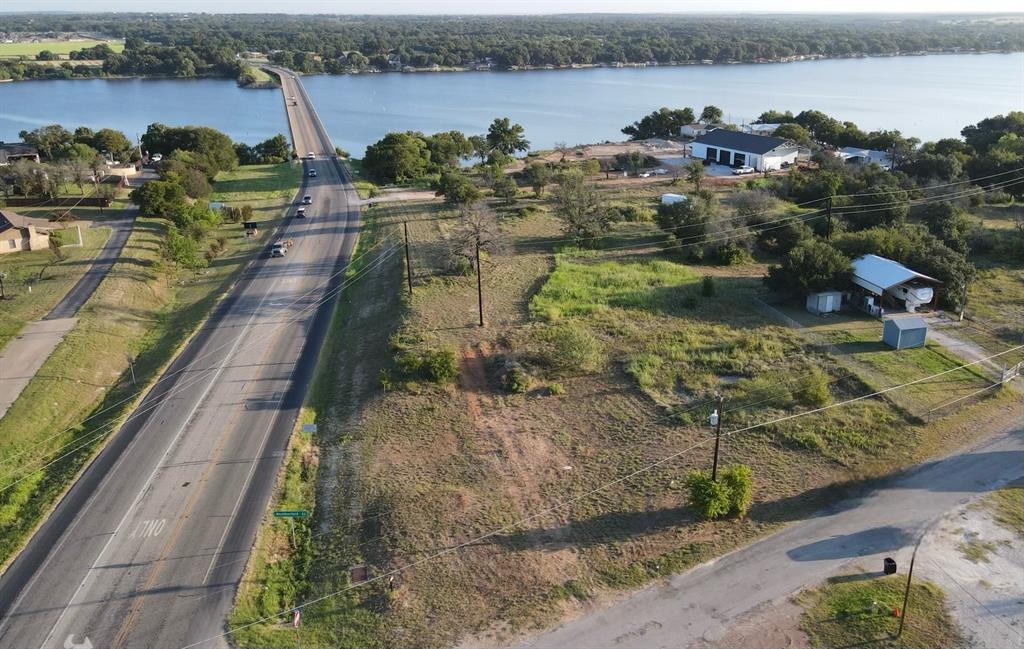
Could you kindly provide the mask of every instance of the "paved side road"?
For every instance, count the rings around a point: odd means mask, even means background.
[[[94,292],[102,280],[120,257],[124,246],[132,231],[138,208],[134,207],[123,211],[117,219],[101,222],[100,226],[112,228],[111,235],[92,262],[90,267],[55,307],[40,320],[28,324],[17,338],[8,343],[0,352],[0,419],[4,415],[55,349],[77,322],[76,314]]]
[[[820,582],[849,562],[880,569],[885,555],[896,558],[901,573],[905,573],[912,547],[927,524],[982,492],[989,491],[1024,475],[1024,427],[1019,423],[974,449],[924,464],[882,484],[865,495],[842,502],[815,517],[793,525],[768,538],[637,593],[609,608],[597,610],[521,645],[534,648],[585,647],[589,649],[608,647],[622,648],[689,647],[721,638],[735,621],[758,606],[783,600],[804,586]],[[1024,421],[1024,403],[1016,422]]]

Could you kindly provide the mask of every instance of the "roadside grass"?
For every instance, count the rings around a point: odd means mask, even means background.
[[[364,213],[364,229],[356,252],[346,274],[346,280],[356,280],[341,293],[307,399],[290,446],[287,464],[282,469],[272,504],[273,509],[306,509],[311,518],[293,520],[297,540],[293,543],[288,521],[267,516],[262,524],[229,620],[229,627],[241,626],[265,618],[271,618],[232,634],[235,647],[281,647],[297,641],[306,646],[349,648],[383,646],[381,588],[374,586],[354,590],[303,609],[302,628],[297,632],[286,624],[291,621],[286,612],[296,604],[352,585],[349,568],[363,563],[363,547],[354,531],[359,527],[350,520],[352,502],[342,494],[323,496],[324,486],[317,486],[326,462],[327,480],[346,472],[337,459],[348,455],[342,450],[354,442],[349,420],[358,415],[359,394],[373,388],[370,382],[386,360],[380,352],[391,329],[379,326],[381,321],[394,321],[399,315],[396,305],[386,301],[376,302],[385,312],[372,308],[374,294],[387,287],[396,290],[401,286],[401,268],[398,257],[379,258],[380,250],[363,256],[388,233],[377,225],[378,207]],[[366,332],[359,345],[350,344],[352,330]],[[301,432],[301,424],[316,424],[316,436]]]
[[[37,42],[0,43],[0,58],[11,58],[25,56],[33,58],[42,51],[47,50],[59,55],[66,55],[75,51],[105,43],[115,52],[123,52],[125,43],[121,40],[76,40],[72,41],[55,39],[44,39]]]
[[[973,563],[990,563],[989,554],[996,551],[996,543],[980,540],[976,534],[959,543],[957,547],[963,557]]]
[[[1024,540],[1024,486],[1007,486],[984,496],[979,500],[978,505],[987,509],[991,512],[995,521]]]
[[[65,247],[61,250],[68,257],[63,261],[52,264],[53,254],[50,250],[20,252],[0,256],[0,271],[4,276],[3,280],[7,299],[0,304],[0,350],[16,336],[25,324],[42,318],[56,305],[89,268],[92,260],[103,246],[110,234],[110,229],[105,227],[93,228],[82,227],[83,247]],[[77,241],[76,232],[72,229],[71,236]],[[42,270],[43,278],[38,278]]]
[[[160,263],[159,248],[167,223],[160,219],[140,216],[120,258],[80,312],[77,325],[58,346],[0,422],[0,564],[9,560],[60,495],[141,397],[140,390],[154,380],[186,341],[242,269],[262,247],[281,216],[287,200],[267,198],[261,204],[259,218],[265,225],[260,238],[246,238],[239,224],[225,224],[211,234],[211,238],[225,237],[227,249],[206,268],[196,273],[170,274]],[[289,175],[279,175],[282,185],[265,195],[288,194]],[[138,387],[133,387],[128,371],[128,355],[133,357]],[[236,183],[245,178],[245,168],[235,174]],[[254,178],[266,172],[254,168]]]
[[[302,179],[302,166],[297,163],[286,162],[279,164],[242,166],[233,171],[222,173],[217,179],[210,201],[234,203],[249,203],[258,208],[255,202],[273,201],[272,206],[278,206],[280,199],[288,199],[293,196]]]
[[[976,279],[970,285],[969,289],[967,315],[970,320],[977,320],[984,327],[1005,338],[1003,342],[1019,344],[1024,328],[1024,267],[1000,267],[980,270]]]
[[[812,646],[827,648],[861,646],[882,647],[949,648],[964,646],[964,635],[954,621],[947,607],[945,594],[938,585],[918,579],[911,586],[909,609],[902,636],[895,638],[900,620],[891,613],[893,609],[902,607],[906,576],[894,575],[880,578],[858,579],[859,575],[854,575],[854,580],[848,581],[841,577],[832,578],[821,587],[802,592],[794,600],[805,608],[801,621],[801,627],[808,635]]]

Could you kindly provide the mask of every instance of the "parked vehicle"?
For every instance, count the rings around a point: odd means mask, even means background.
[[[270,254],[271,258],[285,257],[287,252],[287,248],[283,242],[277,242],[273,244]]]
[[[756,171],[753,167],[747,166],[740,166],[732,169],[732,173],[735,175],[742,175],[755,173]]]

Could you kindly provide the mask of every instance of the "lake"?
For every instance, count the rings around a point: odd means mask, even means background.
[[[304,82],[335,144],[360,157],[367,146],[387,132],[400,130],[484,132],[493,117],[508,116],[523,124],[533,148],[547,148],[560,141],[570,144],[622,140],[621,127],[662,106],[702,108],[706,103],[720,106],[733,124],[752,120],[766,109],[792,110],[817,109],[840,119],[853,121],[865,130],[892,129],[927,140],[958,136],[962,127],[991,115],[1024,109],[1024,53],[947,55],[807,61],[794,63],[502,72],[426,73],[304,77]],[[231,80],[126,80],[35,81],[0,84],[0,141],[15,141],[20,130],[52,123],[116,128],[133,137],[151,123],[208,125],[228,133],[233,139],[253,143],[287,130],[280,91],[240,89]]]

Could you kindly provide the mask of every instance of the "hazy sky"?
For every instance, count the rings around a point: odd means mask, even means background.
[[[968,3],[962,0],[795,0],[768,2],[761,0],[217,0],[213,3],[209,0],[0,0],[0,11],[44,11],[207,12],[226,13],[267,12],[359,14],[495,14],[606,13],[758,12],[1002,12],[1020,12],[1022,5],[1020,0],[978,0]]]

